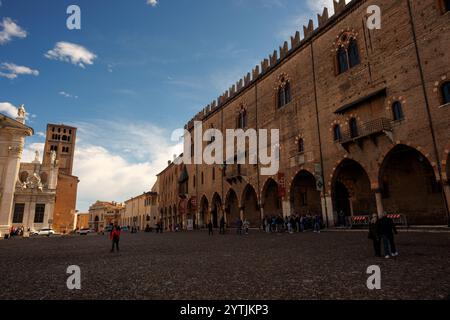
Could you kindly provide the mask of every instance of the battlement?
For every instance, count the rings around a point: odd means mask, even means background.
[[[303,26],[303,38],[298,30],[295,35],[290,38],[290,44],[286,41],[276,50],[266,58],[261,61],[260,65],[256,65],[254,69],[234,84],[215,100],[208,105],[198,113],[185,125],[185,129],[191,129],[194,125],[194,121],[202,121],[217,110],[226,104],[235,97],[253,85],[254,82],[264,75],[269,72],[282,61],[287,58],[290,54],[303,45],[311,41],[312,37],[327,26],[327,24],[334,20],[348,8],[364,0],[351,0],[346,5],[346,0],[333,0],[334,6],[334,14],[330,17],[328,8],[324,7],[322,14],[317,14],[318,27],[314,27],[314,21],[310,19],[307,26]]]

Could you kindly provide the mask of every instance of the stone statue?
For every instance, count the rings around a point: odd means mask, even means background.
[[[18,109],[18,117],[21,118],[25,118],[26,112],[24,105],[22,104]]]
[[[35,157],[33,163],[40,163],[40,159],[39,161],[40,155],[38,150],[36,150],[35,153]]]
[[[56,153],[53,149],[51,152],[50,158],[51,156],[51,164],[56,164]]]

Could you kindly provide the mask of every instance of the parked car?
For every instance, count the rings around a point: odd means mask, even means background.
[[[41,236],[48,236],[55,235],[55,231],[49,228],[44,228],[37,231],[32,232],[32,235]]]
[[[84,228],[79,230],[76,232],[80,235],[88,235],[89,233],[93,233],[94,231],[88,228]]]

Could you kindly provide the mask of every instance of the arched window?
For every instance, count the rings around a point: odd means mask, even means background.
[[[279,88],[278,91],[278,107],[280,108],[287,104],[291,102],[291,89],[289,81],[285,81],[283,78],[281,81],[282,83]]]
[[[239,129],[243,129],[247,127],[247,111],[245,109],[241,109],[238,116],[237,126]]]
[[[299,139],[297,143],[298,151],[300,153],[304,153],[305,150],[304,141],[303,139]]]
[[[397,101],[393,103],[392,107],[393,117],[394,121],[402,120],[404,117],[404,115],[402,105],[399,101]]]
[[[352,38],[349,43],[348,50],[349,64],[350,68],[352,68],[359,64],[360,64],[359,52],[357,42],[354,38]]]
[[[337,58],[338,60],[339,74],[344,72],[348,70],[349,69],[347,53],[346,49],[344,47],[340,47],[338,51]]]
[[[358,131],[357,120],[354,118],[352,118],[349,123],[351,137],[354,138],[359,136]]]
[[[442,96],[443,104],[447,104],[450,103],[450,81],[449,83],[448,81],[444,83],[441,88],[442,94]],[[446,1],[449,2],[450,0]]]
[[[338,124],[336,125],[335,125],[333,129],[334,135],[334,141],[340,141],[342,138],[340,125]]]

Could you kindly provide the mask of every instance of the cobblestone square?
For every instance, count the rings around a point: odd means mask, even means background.
[[[270,234],[254,231],[250,235],[240,236],[230,233],[224,236],[217,234],[210,238],[206,232],[192,232],[156,234],[152,233],[124,234],[120,244],[121,253],[110,253],[110,243],[107,236],[95,235],[6,240],[0,242],[0,299],[227,299],[281,299],[286,300],[309,299],[448,299],[450,294],[450,233],[402,232],[396,237],[400,256],[394,259],[374,258],[366,232],[332,232],[292,234]],[[82,290],[68,291],[66,284],[67,277],[66,270],[69,265],[77,265],[81,267]],[[367,289],[367,268],[371,265],[380,265],[382,290],[371,291]]]

